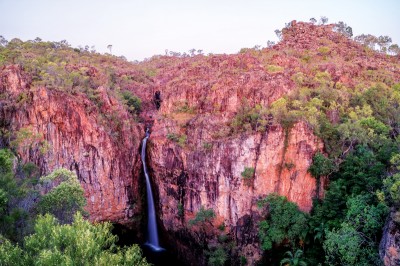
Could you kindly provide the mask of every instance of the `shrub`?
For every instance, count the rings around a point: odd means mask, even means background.
[[[309,51],[306,51],[304,55],[301,56],[301,58],[302,62],[306,63],[310,62],[311,58],[311,54],[310,56]]]
[[[172,133],[167,133],[166,137],[168,137],[166,138],[172,141],[178,141],[178,136],[176,134]]]
[[[178,211],[178,215],[179,217],[183,217],[184,213],[183,203],[182,205],[182,203],[178,203],[178,207],[177,205]]]
[[[218,227],[218,228],[220,231],[224,231],[226,227],[225,223],[221,223]]]
[[[225,250],[221,247],[218,247],[217,249],[210,253],[208,261],[209,265],[214,266],[223,266],[225,263],[227,259],[227,255]]]
[[[178,145],[182,147],[184,147],[186,145],[187,139],[187,135],[185,134],[183,134],[179,136],[178,141]]]
[[[248,186],[252,186],[254,179],[255,169],[252,167],[245,167],[244,171],[242,172],[241,173],[242,178],[245,185]]]
[[[204,142],[202,146],[203,146],[204,149],[208,151],[212,149],[213,145],[212,143],[208,142]]]
[[[10,146],[15,150],[22,149],[24,150],[32,148],[35,144],[39,143],[42,139],[42,138],[39,133],[34,133],[34,132],[33,128],[29,127],[24,127],[15,132],[15,135],[14,140],[11,141]]]
[[[176,142],[180,147],[184,147],[186,145],[187,139],[187,135],[183,134],[182,135],[178,135],[173,133],[168,133],[166,137],[170,140]]]
[[[199,225],[197,224],[203,225],[207,222],[211,223],[210,222],[215,218],[215,213],[213,209],[205,209],[204,206],[201,206],[199,212],[197,212],[195,218],[189,221],[189,225],[193,226],[194,225]]]
[[[303,85],[307,78],[302,72],[298,72],[294,74],[293,74],[291,78],[296,84],[299,87],[303,86]]]
[[[269,117],[269,113],[268,113],[266,108],[258,104],[254,108],[250,107],[246,100],[244,99],[237,113],[233,119],[230,126],[233,131],[237,133],[242,132],[256,131],[257,132],[265,132],[267,129]]]
[[[319,87],[324,88],[328,87],[332,87],[333,81],[332,83],[332,79],[330,73],[325,71],[323,72],[318,71],[315,75],[314,80],[318,85]]]
[[[276,73],[283,72],[284,70],[284,68],[280,66],[274,65],[268,65],[267,67],[267,71],[270,73]]]
[[[141,111],[141,103],[142,105],[141,99],[128,90],[125,90],[121,92],[125,103],[128,107],[128,111],[133,114],[139,114]]]
[[[177,108],[176,106],[176,112],[185,113],[194,114],[195,112],[195,107],[191,106],[190,107],[187,101],[183,101],[185,102],[180,102],[176,104]]]
[[[247,265],[248,261],[246,257],[245,256],[241,256],[240,259],[240,265],[242,266]]]
[[[326,57],[328,54],[329,56],[329,54],[331,50],[329,47],[325,46],[322,46],[318,48],[318,52],[323,56]]]

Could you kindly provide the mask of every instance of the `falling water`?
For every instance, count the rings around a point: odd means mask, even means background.
[[[148,239],[146,245],[153,249],[153,250],[158,251],[163,250],[163,248],[159,246],[159,242],[157,228],[155,210],[150,180],[147,169],[146,162],[146,148],[147,140],[150,135],[148,128],[146,131],[146,136],[143,140],[142,145],[141,157],[143,165],[144,172],[146,180],[147,197],[148,213]]]

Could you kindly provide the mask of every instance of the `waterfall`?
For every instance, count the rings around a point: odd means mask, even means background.
[[[147,228],[148,232],[148,238],[146,244],[144,244],[148,246],[154,250],[157,251],[163,250],[163,248],[159,246],[158,232],[157,230],[156,217],[154,203],[150,180],[147,169],[146,162],[146,147],[147,141],[150,135],[149,130],[147,128],[145,137],[143,140],[142,144],[141,157],[143,165],[144,172],[146,180],[147,199],[148,213],[148,223]]]

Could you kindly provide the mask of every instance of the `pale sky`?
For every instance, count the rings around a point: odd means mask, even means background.
[[[112,51],[114,55],[123,55],[129,60],[142,60],[156,54],[164,54],[166,49],[170,51],[185,52],[193,48],[202,50],[206,53],[236,53],[243,47],[251,48],[257,45],[266,46],[267,40],[278,41],[273,30],[283,28],[290,20],[307,21],[314,16],[317,20],[322,16],[329,17],[329,23],[343,21],[352,27],[354,35],[365,33],[376,35],[389,35],[395,43],[400,44],[400,0],[240,0],[181,0],[107,0],[0,0],[0,34],[8,40],[16,37],[26,41],[39,37],[46,41],[56,41],[67,40],[73,47],[89,45],[94,45],[98,52],[107,52],[107,45],[113,45]]]

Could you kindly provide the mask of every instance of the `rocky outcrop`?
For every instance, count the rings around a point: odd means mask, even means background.
[[[27,162],[33,162],[40,167],[42,174],[46,174],[58,168],[62,167],[75,171],[84,190],[87,201],[87,209],[93,221],[107,220],[124,224],[132,223],[132,218],[139,210],[140,204],[138,192],[138,179],[140,172],[140,160],[138,152],[141,138],[141,128],[133,122],[130,116],[116,100],[109,96],[104,88],[97,89],[102,108],[97,108],[86,96],[79,94],[72,96],[65,93],[40,87],[29,88],[27,81],[23,79],[21,69],[15,66],[10,66],[3,70],[0,87],[5,95],[9,98],[1,103],[1,119],[4,126],[12,133],[10,145],[15,148],[22,161]]]
[[[393,219],[397,212],[391,212],[391,213],[387,221],[383,230],[383,234],[380,245],[379,249],[379,253],[382,260],[385,266],[391,266],[400,265],[400,227],[398,223]],[[398,217],[398,211],[397,214]]]

